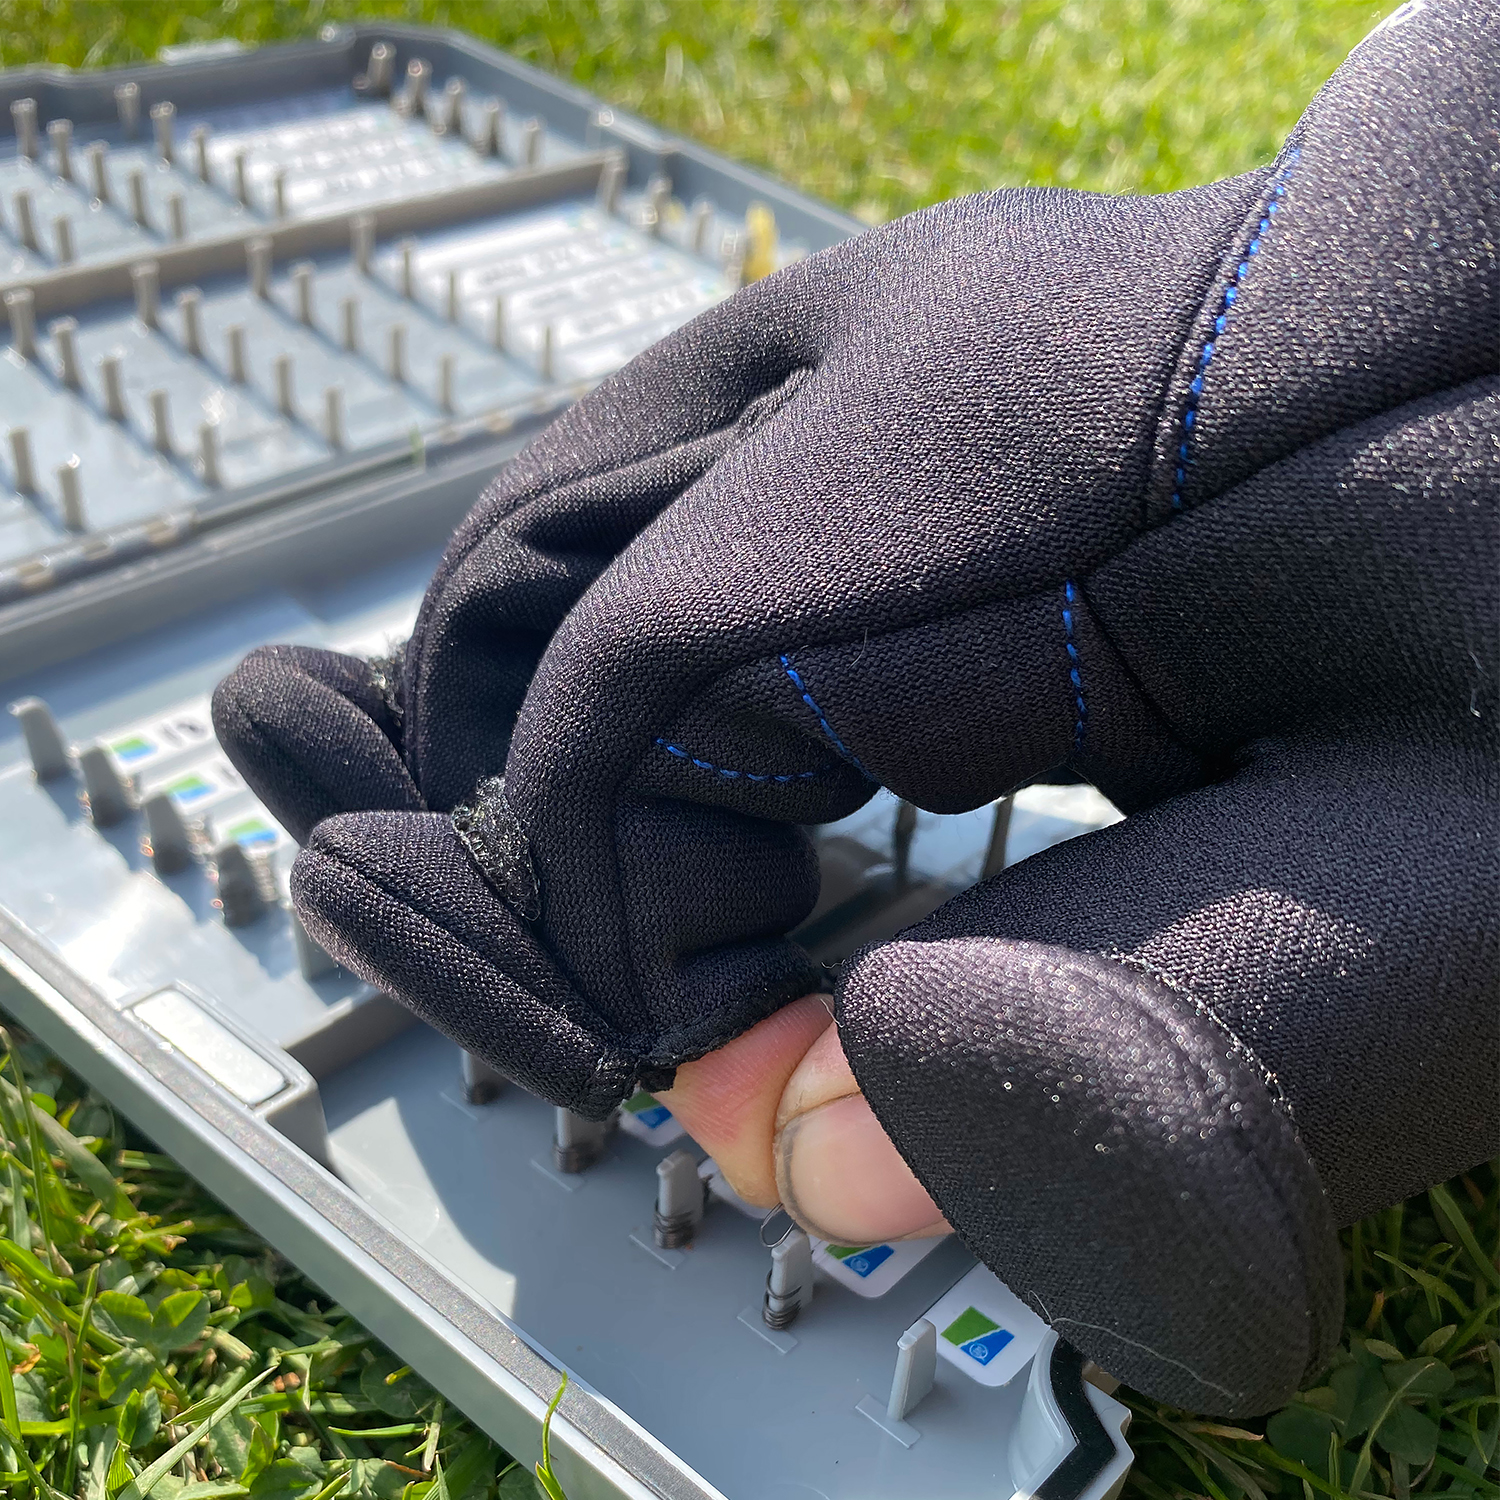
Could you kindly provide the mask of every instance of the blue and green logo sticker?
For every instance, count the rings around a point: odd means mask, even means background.
[[[155,743],[141,735],[137,734],[112,742],[111,748],[121,761],[128,763],[152,754],[156,748]]]
[[[625,1102],[622,1108],[648,1128],[654,1128],[664,1123],[672,1118],[670,1111],[646,1091],[639,1091]]]
[[[168,783],[164,789],[178,804],[189,804],[213,793],[216,789],[214,783],[195,773],[189,773]]]
[[[942,1331],[942,1337],[982,1366],[988,1365],[1013,1339],[1013,1335],[977,1309],[970,1305]]]
[[[828,1254],[861,1278],[867,1277],[892,1256],[893,1252],[891,1245],[883,1244],[868,1246],[842,1246],[830,1244],[826,1246]]]
[[[273,844],[278,840],[275,828],[265,820],[256,815],[231,824],[225,831],[227,837],[244,846],[253,846],[267,844]]]

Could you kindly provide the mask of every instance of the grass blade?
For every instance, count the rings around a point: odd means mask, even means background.
[[[1461,1245],[1483,1277],[1494,1287],[1500,1288],[1500,1268],[1483,1252],[1467,1220],[1445,1186],[1438,1184],[1429,1189],[1428,1196],[1443,1231],[1452,1237]]]
[[[32,1103],[28,1111],[35,1126],[64,1160],[77,1178],[113,1217],[127,1220],[136,1216],[136,1209],[121,1185],[103,1162],[90,1151],[67,1129],[43,1110]],[[20,1110],[22,1102],[17,1090],[6,1080],[0,1077],[0,1087],[12,1109]]]
[[[222,1401],[216,1409],[185,1437],[175,1444],[138,1475],[121,1493],[117,1500],[145,1500],[154,1486],[216,1426],[222,1421],[258,1386],[274,1374],[277,1366],[273,1363],[259,1375]]]
[[[98,1269],[97,1265],[90,1268],[86,1286],[78,1333],[73,1343],[73,1374],[69,1405],[69,1436],[63,1489],[71,1494],[75,1476],[81,1399],[87,1349],[87,1335],[97,1287]]]
[[[54,1249],[45,1189],[47,1181],[51,1174],[51,1164],[42,1149],[35,1120],[35,1111],[26,1108],[19,1123],[25,1133],[31,1156],[36,1213],[48,1265],[53,1265]],[[0,1041],[6,1049],[6,1062],[14,1076],[22,1100],[29,1104],[31,1097],[18,1051],[13,1044],[9,1031],[0,1026]]]
[[[546,1410],[542,1431],[542,1458],[535,1466],[535,1474],[549,1500],[568,1500],[552,1469],[550,1458],[550,1430],[554,1415],[568,1386],[568,1374],[564,1369],[561,1373],[561,1381]]]

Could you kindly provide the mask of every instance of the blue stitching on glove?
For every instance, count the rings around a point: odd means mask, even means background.
[[[803,701],[812,711],[825,734],[840,754],[869,780],[875,780],[833,730],[827,718],[811,695],[788,655],[783,654],[779,657],[780,662]]]
[[[1080,657],[1074,638],[1074,623],[1073,612],[1078,597],[1074,581],[1067,580],[1064,587],[1065,603],[1061,612],[1065,631],[1065,647],[1069,660],[1069,676],[1074,691],[1076,710],[1073,743],[1075,753],[1081,751],[1084,738],[1086,707],[1080,668]]]
[[[741,779],[756,783],[770,782],[783,784],[817,777],[832,769],[830,765],[788,774],[762,774],[722,767],[693,755],[683,748],[658,737],[654,742],[676,758],[688,761],[695,767],[713,772],[726,779]]]
[[[1200,350],[1196,372],[1189,385],[1189,397],[1182,421],[1183,431],[1176,455],[1171,508],[1179,512],[1183,507],[1181,492],[1190,466],[1189,443],[1196,421],[1206,373],[1215,349],[1215,341],[1226,329],[1229,312],[1237,300],[1239,289],[1248,274],[1251,262],[1258,254],[1278,209],[1278,200],[1284,195],[1290,175],[1301,153],[1295,149],[1275,176],[1274,185],[1259,222],[1255,236],[1251,240],[1230,284],[1224,291],[1220,312],[1214,321],[1213,333]]]

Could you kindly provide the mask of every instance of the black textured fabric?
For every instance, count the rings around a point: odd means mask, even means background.
[[[818,880],[804,824],[848,814],[880,783],[933,811],[968,809],[1057,767],[1096,783],[1132,815],[1122,826],[1025,864],[850,965],[837,1000],[846,1051],[880,1118],[967,1243],[1107,1368],[1168,1400],[1236,1415],[1269,1409],[1327,1355],[1340,1322],[1333,1225],[1496,1150],[1496,500],[1500,485],[1500,329],[1495,308],[1497,19],[1491,7],[1452,2],[1405,8],[1354,51],[1269,168],[1193,191],[1133,200],[1055,191],[996,192],[937,206],[789,268],[706,314],[605,382],[502,473],[456,535],[427,594],[396,688],[382,670],[259,652],[222,687],[215,717],[229,752],[295,832],[316,825],[295,880],[305,920],[341,958],[530,1087],[597,1118],[641,1080],[717,1046],[818,980],[787,932],[813,905]]]
[[[890,1108],[902,1146],[943,1201],[960,1202],[964,1237],[985,1246],[993,1267],[1067,1338],[1137,1385],[1199,1410],[1241,1411],[1266,1388],[1289,1390],[1325,1357],[1340,1333],[1341,1267],[1326,1200],[1279,1094],[1271,1092],[1256,1058],[1206,1010],[1150,974],[1061,947],[945,932],[964,923],[940,917],[860,957],[840,986],[840,1024],[883,1042],[862,1052],[860,1078],[879,1111],[899,1096],[922,1098],[921,1110]]]

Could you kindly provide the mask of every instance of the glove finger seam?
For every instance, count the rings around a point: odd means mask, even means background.
[[[1169,460],[1173,467],[1173,485],[1169,503],[1173,516],[1184,509],[1183,491],[1192,463],[1193,434],[1202,392],[1218,337],[1225,331],[1240,290],[1271,229],[1279,201],[1285,194],[1289,180],[1300,157],[1300,150],[1294,147],[1274,174],[1269,190],[1261,195],[1254,212],[1245,219],[1235,239],[1242,238],[1246,226],[1253,223],[1257,228],[1243,251],[1233,258],[1233,270],[1226,285],[1219,289],[1219,309],[1206,339],[1201,337],[1183,409],[1171,422],[1176,442],[1175,453]],[[1202,303],[1190,327],[1199,328],[1213,294]],[[1182,372],[1191,342],[1185,339],[1177,360],[1177,371]],[[1165,422],[1167,398],[1164,394],[1162,409],[1158,415],[1158,433]],[[1149,517],[1142,515],[1142,524],[1149,527]]]

